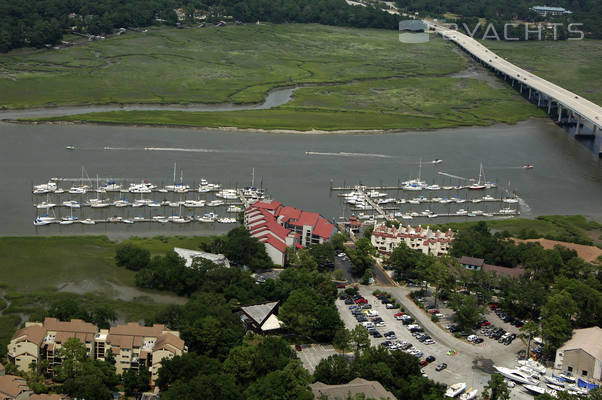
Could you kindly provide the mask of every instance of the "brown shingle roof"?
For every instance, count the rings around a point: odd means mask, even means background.
[[[68,400],[70,399],[67,395],[59,394],[35,394],[30,397],[30,400]]]
[[[10,375],[4,375],[0,377],[0,394],[4,394],[9,396],[15,398],[20,394],[24,392],[30,391],[30,389],[27,385],[25,380],[21,377]]]
[[[46,318],[44,321],[44,326],[48,331],[63,332],[88,333],[95,334],[98,329],[95,325],[84,321],[79,319],[73,319],[68,322],[64,321],[60,321],[55,318]]]
[[[151,327],[146,326],[142,326],[137,323],[132,322],[125,325],[119,325],[110,328],[109,335],[128,335],[133,336],[152,337],[156,337],[160,336],[165,329],[165,325],[160,324],[156,324]]]
[[[517,279],[526,272],[521,266],[513,267],[505,267],[487,264],[483,264],[482,269],[485,272],[493,272],[499,275]]]
[[[340,399],[346,399],[349,395],[353,396],[357,394],[364,393],[367,398],[396,400],[396,397],[392,393],[388,391],[377,381],[370,381],[360,378],[356,378],[348,383],[340,385],[329,385],[319,382],[309,385],[315,397],[326,396],[329,400]]]
[[[459,259],[459,263],[462,264],[471,265],[475,266],[482,267],[484,263],[484,260],[479,258],[464,256],[463,256]]]
[[[46,335],[47,330],[43,327],[38,325],[32,325],[26,327],[19,330],[13,335],[12,339],[16,339],[23,338],[23,339],[33,343],[40,344]]]
[[[169,349],[170,345],[181,351],[183,351],[185,344],[183,340],[176,336],[172,334],[166,333],[161,336],[154,345],[153,350],[157,350],[163,348]]]

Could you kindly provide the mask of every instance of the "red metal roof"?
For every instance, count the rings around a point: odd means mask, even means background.
[[[319,236],[325,239],[329,239],[334,229],[334,225],[333,225],[329,223],[323,218],[319,218],[317,223],[313,231],[313,235]]]
[[[253,204],[253,207],[261,208],[267,210],[273,211],[275,210],[282,205],[280,202],[273,200],[269,202],[262,201],[258,201]]]
[[[261,242],[270,244],[273,247],[282,253],[286,253],[286,245],[272,235],[271,234],[267,234],[263,236],[258,238]]]

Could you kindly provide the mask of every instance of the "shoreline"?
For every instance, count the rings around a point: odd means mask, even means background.
[[[169,124],[151,124],[108,122],[68,121],[35,121],[3,119],[0,122],[5,123],[24,125],[54,125],[65,126],[78,125],[101,126],[115,126],[141,128],[160,128],[200,130],[217,131],[215,132],[226,131],[273,134],[321,135],[334,134],[342,135],[361,134],[386,134],[408,132],[429,132],[454,129],[485,127],[490,127],[498,125],[512,126],[532,120],[549,120],[549,118],[532,116],[524,120],[517,121],[513,124],[501,122],[497,122],[486,125],[460,125],[448,127],[436,128],[406,128],[384,129],[367,129],[347,130],[343,129],[331,130],[323,130],[315,129],[309,130],[279,129],[246,128],[223,126],[215,127]]]

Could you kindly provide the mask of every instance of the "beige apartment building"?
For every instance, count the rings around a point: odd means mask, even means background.
[[[148,368],[151,373],[152,383],[157,379],[162,360],[183,354],[188,351],[184,342],[179,336],[179,332],[167,329],[164,325],[142,326],[136,323],[130,323],[100,330],[94,325],[81,320],[75,319],[68,322],[59,321],[55,318],[46,318],[43,323],[37,322],[28,322],[25,327],[14,334],[8,346],[8,357],[20,370],[27,371],[31,363],[37,363],[41,360],[48,360],[48,372],[52,372],[55,367],[60,365],[61,361],[57,354],[64,343],[70,338],[77,338],[85,345],[89,358],[104,360],[110,350],[115,357],[117,373],[121,374],[126,369]]]

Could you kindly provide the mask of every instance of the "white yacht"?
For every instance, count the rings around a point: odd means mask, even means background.
[[[500,374],[509,379],[522,384],[531,385],[539,383],[526,374],[518,370],[501,367],[493,366]]]
[[[46,214],[38,217],[34,220],[34,225],[37,226],[47,225],[56,222],[56,218],[50,216]]]
[[[217,221],[218,223],[222,223],[226,224],[235,223],[237,222],[235,218],[232,218],[225,217],[221,218],[218,218]]]
[[[121,200],[117,200],[112,204],[116,207],[126,207],[130,205],[128,200],[126,199],[119,199]]]
[[[448,387],[445,393],[445,397],[455,398],[456,397],[462,393],[463,393],[467,386],[466,383],[460,382],[462,383],[455,383]]]
[[[431,185],[426,186],[426,189],[429,190],[439,190],[442,188],[439,185],[435,184]]]
[[[498,200],[493,197],[494,196],[488,195],[486,195],[482,197],[482,200],[485,201],[496,201]]]
[[[440,199],[439,203],[444,204],[448,204],[452,202],[454,200],[452,200],[448,198],[445,198],[441,200]]]
[[[54,203],[52,203],[44,201],[43,202],[36,204],[36,208],[41,209],[46,209],[55,207],[57,205]]]
[[[145,220],[145,219],[142,215],[138,215],[133,218],[135,222],[141,222]]]
[[[235,205],[230,205],[226,211],[230,213],[238,213],[243,211],[242,207],[237,206]]]
[[[162,204],[158,201],[152,201],[147,204],[148,207],[160,207],[161,205]]]
[[[208,203],[207,202],[207,206],[211,207],[215,207],[224,205],[224,201],[220,200],[213,200]]]
[[[476,398],[478,393],[478,390],[471,387],[470,389],[469,389],[464,393],[460,395],[460,400],[472,400]]]
[[[405,220],[410,220],[414,218],[410,215],[411,214],[406,213],[402,215],[401,218]]]
[[[73,186],[69,189],[68,193],[73,194],[86,194],[87,192],[88,187],[85,185],[81,185],[83,186]]]
[[[186,200],[185,202],[184,200],[183,206],[189,208],[200,208],[205,206],[205,200]]]
[[[152,217],[152,221],[162,223],[167,223],[168,221],[166,217],[159,215]]]
[[[517,215],[519,214],[518,210],[515,210],[511,208],[503,208],[498,211],[500,214],[507,215]]]
[[[380,192],[375,190],[372,190],[366,193],[370,198],[380,198],[388,196],[386,195],[388,194],[384,192]]]
[[[113,181],[108,181],[106,185],[104,185],[104,188],[106,192],[117,192],[121,190],[121,185],[116,183]]]
[[[95,199],[90,199],[89,202],[90,207],[93,208],[105,208],[110,206],[112,204],[105,200]]]
[[[57,185],[55,182],[49,181],[49,182],[45,184],[35,185],[33,187],[33,193],[36,194],[45,194],[51,192],[53,192],[57,190]]]
[[[529,390],[528,391],[537,395],[541,395],[545,393],[546,392],[545,389],[535,385],[530,384],[527,384],[523,385],[525,389]]]
[[[96,222],[92,219],[88,218],[86,219],[78,221],[83,224],[90,225],[96,224],[94,223]]]
[[[233,200],[238,198],[238,195],[235,189],[224,189],[216,193],[216,197]]]
[[[119,216],[115,216],[107,218],[107,222],[121,222],[123,218]]]
[[[215,221],[217,218],[217,216],[213,213],[206,213],[202,216],[197,217],[197,220],[200,222],[210,223],[215,222]]]
[[[460,210],[457,210],[455,214],[461,216],[469,214],[467,213],[469,212],[463,209],[458,209]]]
[[[61,204],[65,207],[74,208],[80,208],[81,206],[82,205],[78,202],[73,200],[68,200],[66,201],[65,201]]]
[[[122,219],[122,221],[120,222],[127,224],[134,224],[134,221],[130,219]]]

